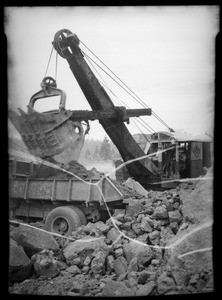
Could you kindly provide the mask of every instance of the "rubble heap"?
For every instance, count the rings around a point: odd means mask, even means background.
[[[150,191],[147,198],[130,198],[126,210],[116,210],[113,216],[105,222],[100,221],[81,226],[68,237],[70,239],[54,237],[45,232],[40,232],[32,228],[27,228],[21,225],[11,231],[10,248],[10,284],[9,293],[20,294],[94,296],[138,296],[213,292],[214,287],[213,282],[212,253],[212,238],[210,222],[212,221],[212,181],[200,181],[197,185],[187,185],[186,189],[180,187],[162,192]],[[35,239],[29,237],[35,232]],[[17,253],[16,257],[12,253]]]
[[[68,179],[74,177],[76,175],[80,178],[84,180],[88,180],[93,178],[94,177],[94,173],[90,170],[87,170],[83,165],[78,162],[74,160],[73,160],[68,163],[69,164],[63,165],[65,164],[61,164],[55,163],[62,169],[61,171],[56,169],[55,170],[55,174],[54,174],[47,178]],[[66,172],[67,171],[69,172]]]

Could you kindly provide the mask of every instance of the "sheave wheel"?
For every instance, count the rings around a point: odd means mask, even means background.
[[[76,207],[71,207],[61,206],[52,210],[48,215],[46,219],[45,225],[45,229],[48,231],[62,235],[66,236],[70,234],[71,232],[75,230],[86,222],[86,218],[84,214],[80,209]]]

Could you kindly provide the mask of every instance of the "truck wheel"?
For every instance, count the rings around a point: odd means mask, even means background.
[[[82,225],[86,225],[87,223],[87,219],[83,211],[79,208],[74,206],[70,206],[70,208],[74,210],[79,216],[81,223],[80,227]]]
[[[68,235],[82,225],[83,218],[81,214],[81,210],[75,207],[71,207],[61,206],[54,209],[47,215],[45,225],[45,229],[48,231],[62,235],[68,236],[66,235]]]

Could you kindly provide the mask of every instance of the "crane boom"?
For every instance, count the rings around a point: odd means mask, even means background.
[[[102,110],[108,111],[115,115],[118,109],[114,105],[109,96],[96,77],[84,58],[84,56],[79,46],[79,40],[77,36],[67,29],[62,29],[55,34],[53,45],[55,49],[61,57],[65,58],[67,61],[73,74],[93,111]],[[125,125],[122,117],[120,116],[115,118],[100,118],[99,121],[110,138],[116,146],[125,162],[133,159],[137,159],[145,155],[143,151],[130,133]],[[130,175],[138,181],[142,178],[148,178],[156,177],[157,173],[157,168],[148,157],[126,165]]]

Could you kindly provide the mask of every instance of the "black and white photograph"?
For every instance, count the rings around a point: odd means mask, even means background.
[[[8,295],[29,295],[89,297],[127,297],[181,295],[212,295],[215,291],[215,278],[213,254],[213,243],[214,199],[213,194],[214,174],[215,91],[217,38],[219,31],[219,6],[214,5],[74,6],[4,6],[4,33],[7,41],[8,179],[9,226]]]

